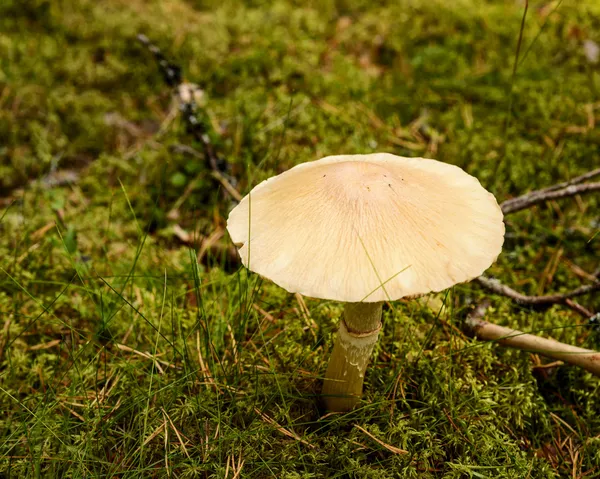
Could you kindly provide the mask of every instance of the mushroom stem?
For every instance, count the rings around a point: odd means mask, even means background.
[[[346,303],[344,310],[344,316],[340,323],[332,353],[325,376],[322,393],[326,408],[331,411],[342,412],[352,410],[361,397],[366,368],[381,328],[382,302],[375,302],[371,303]]]

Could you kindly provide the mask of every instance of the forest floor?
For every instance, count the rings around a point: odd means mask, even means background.
[[[188,132],[177,101],[151,52],[135,37],[143,33],[202,90],[198,116],[242,195],[257,183],[296,164],[332,154],[385,151],[399,155],[430,157],[460,166],[475,177],[501,201],[575,177],[600,165],[600,64],[595,49],[600,41],[600,2],[526,2],[470,0],[349,1],[115,0],[3,0],[0,4],[0,477],[401,478],[600,478],[600,379],[576,367],[553,365],[539,355],[474,340],[463,333],[464,317],[481,299],[490,299],[486,320],[591,349],[600,349],[600,335],[582,314],[563,303],[544,308],[525,307],[470,282],[420,300],[399,301],[384,307],[384,327],[365,379],[364,396],[354,412],[328,415],[319,407],[319,393],[342,305],[293,295],[241,268],[224,226],[233,203],[208,167],[201,142]],[[600,261],[600,195],[592,193],[540,204],[507,216],[504,251],[487,273],[526,295],[567,291],[598,280]],[[582,307],[600,312],[600,293],[576,298]]]

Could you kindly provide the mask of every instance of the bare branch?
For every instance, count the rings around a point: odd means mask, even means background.
[[[585,173],[579,176],[565,182],[559,183],[536,191],[539,193],[543,193],[557,190],[565,188],[569,186],[581,183],[600,175],[600,168],[598,168]]]
[[[224,188],[234,201],[239,203],[243,198],[241,194],[230,182],[230,176],[223,173],[218,170],[213,170],[211,174],[214,178],[218,180]]]
[[[525,209],[536,204],[552,200],[559,199],[585,193],[596,191],[600,191],[600,182],[591,183],[573,184],[564,187],[557,188],[551,187],[541,190],[534,191],[518,197],[505,201],[500,205],[502,210],[505,215]]]
[[[496,325],[481,319],[485,313],[487,305],[482,303],[466,319],[465,326],[469,333],[479,339],[495,341],[503,345],[526,351],[537,353],[544,356],[562,361],[581,367],[595,375],[600,377],[600,353],[559,342],[552,339],[543,338],[516,330]]]
[[[574,311],[578,313],[585,318],[588,319],[592,318],[594,315],[594,313],[583,306],[576,302],[571,299],[566,299],[564,303]]]
[[[183,82],[181,67],[169,61],[157,46],[151,43],[147,36],[140,34],[136,37],[155,57],[167,84],[174,88],[174,93],[178,100],[181,114],[185,122],[188,132],[201,144],[206,162],[212,172],[212,176],[220,182],[228,194],[236,201],[240,201],[241,195],[235,188],[236,179],[229,174],[230,164],[217,153],[208,133],[208,118],[202,107],[204,93],[197,85]],[[189,153],[193,148],[185,151]]]
[[[571,298],[583,295],[600,290],[600,282],[587,285],[581,286],[569,292],[562,294],[556,294],[540,296],[532,296],[524,295],[494,279],[489,278],[484,276],[480,276],[475,280],[487,289],[497,294],[508,297],[520,304],[527,305],[549,305],[562,303]]]

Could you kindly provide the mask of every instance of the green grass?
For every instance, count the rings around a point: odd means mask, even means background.
[[[206,113],[217,150],[230,162],[243,192],[278,171],[330,154],[386,151],[405,156],[427,156],[462,166],[501,200],[581,174],[600,164],[600,68],[586,60],[581,44],[586,38],[600,42],[600,4],[590,1],[530,2],[515,75],[513,70],[524,7],[513,1],[282,1],[142,0],[4,1],[0,4],[0,477],[507,478],[600,477],[600,380],[581,370],[565,367],[539,372],[531,354],[473,341],[458,332],[467,307],[488,294],[470,283],[433,298],[447,301],[444,313],[422,301],[400,301],[385,310],[384,331],[366,376],[364,399],[352,413],[324,415],[317,398],[341,308],[339,303],[306,299],[310,318],[294,296],[238,267],[226,232],[198,262],[201,240],[223,229],[230,203],[211,179],[202,160],[172,150],[179,143],[195,147],[150,54],[134,38],[144,32],[184,69],[185,80],[200,84],[207,94]],[[508,217],[505,250],[489,273],[528,294],[567,290],[584,282],[575,266],[595,272],[600,255],[598,194],[532,208]],[[488,320],[586,347],[600,349],[600,343],[582,318],[563,306],[534,311],[493,295]],[[77,173],[77,182],[56,187],[37,181],[67,170]],[[600,296],[580,298],[585,307],[600,311]],[[408,455],[393,454],[361,429],[386,444],[408,450]],[[191,234],[184,244],[178,227]]]

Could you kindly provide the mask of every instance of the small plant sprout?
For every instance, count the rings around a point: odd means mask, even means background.
[[[366,155],[339,155],[301,164],[256,186],[230,213],[227,228],[245,266],[289,291],[310,297],[346,302],[326,374],[322,391],[326,409],[333,411],[347,411],[353,408],[361,396],[366,367],[382,326],[382,306],[384,302],[440,291],[478,276],[492,264],[500,253],[504,236],[503,215],[493,195],[484,189],[477,179],[455,166],[429,159],[399,157],[385,152]]]

